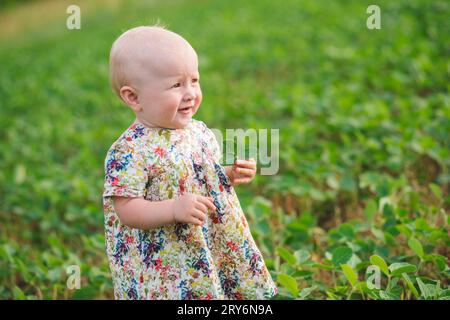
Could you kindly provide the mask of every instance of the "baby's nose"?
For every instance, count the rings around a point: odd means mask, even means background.
[[[195,94],[192,92],[186,92],[186,93],[183,98],[183,100],[187,102],[192,100],[195,99]]]

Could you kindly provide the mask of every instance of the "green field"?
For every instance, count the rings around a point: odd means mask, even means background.
[[[368,1],[205,1],[101,1],[96,6],[80,0],[82,30],[66,30],[66,6],[77,1],[45,1],[35,0],[0,9],[0,281],[0,299],[111,299],[113,295],[104,242],[102,201],[103,161],[110,145],[134,119],[131,110],[125,108],[112,92],[108,83],[108,55],[113,40],[127,28],[159,21],[188,40],[199,54],[203,102],[196,117],[212,128],[278,128],[280,133],[280,170],[276,176],[259,176],[250,184],[236,188],[254,236],[280,289],[279,299],[449,299],[450,120],[449,1],[376,1],[381,9],[381,30],[369,30],[366,26]],[[68,290],[66,268],[71,265],[81,266],[81,290]],[[381,287],[370,287],[370,264],[380,267]]]

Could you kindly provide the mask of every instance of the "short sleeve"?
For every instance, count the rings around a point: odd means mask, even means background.
[[[103,197],[112,196],[140,197],[145,195],[145,190],[148,178],[145,162],[140,152],[126,142],[117,142],[108,152],[105,161],[105,176]]]

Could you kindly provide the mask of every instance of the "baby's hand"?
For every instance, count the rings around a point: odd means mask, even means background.
[[[257,165],[255,160],[252,158],[248,160],[236,160],[229,170],[228,176],[229,176],[231,184],[234,185],[242,184],[251,182],[254,178],[256,174],[257,169]]]
[[[175,199],[173,206],[173,215],[175,222],[190,223],[201,226],[205,222],[207,210],[208,208],[214,211],[216,210],[212,197],[206,197],[198,195],[192,194],[185,194]]]

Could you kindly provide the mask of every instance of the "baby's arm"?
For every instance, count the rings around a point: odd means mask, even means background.
[[[207,209],[216,210],[212,198],[191,194],[186,194],[177,198],[160,201],[152,201],[146,200],[142,197],[121,197],[115,196],[113,199],[115,210],[122,224],[126,225],[130,227],[145,230],[151,229],[178,222],[189,223],[202,226],[205,220]]]

